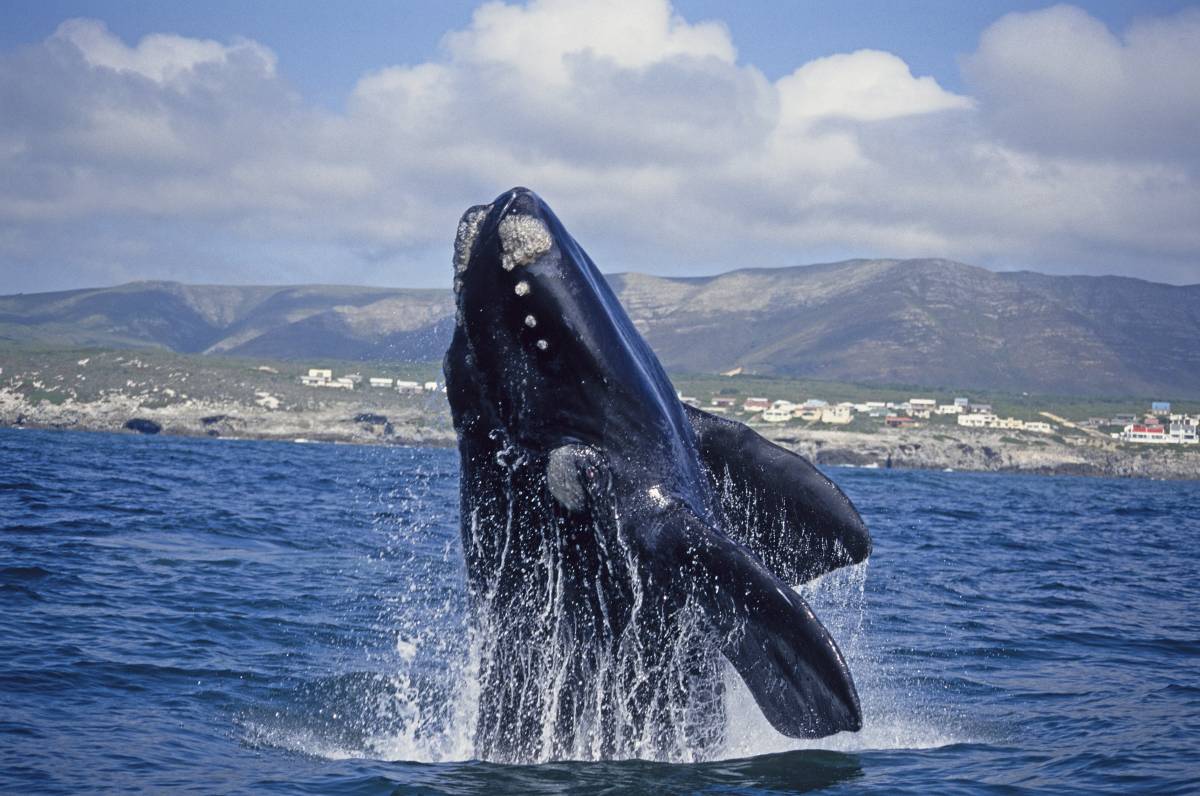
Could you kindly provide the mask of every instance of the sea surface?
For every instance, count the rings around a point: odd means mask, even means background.
[[[696,763],[640,761],[503,766],[472,760],[469,719],[472,695],[457,518],[455,451],[0,430],[0,791],[18,793],[137,792],[176,793],[785,793],[798,791],[904,793],[1196,793],[1200,786],[1200,482],[1158,482],[832,468],[831,472],[873,528],[876,549],[868,564],[827,577],[804,592],[844,648],[864,703],[864,730],[800,744],[773,733],[743,692],[731,687],[726,747],[718,760]]]

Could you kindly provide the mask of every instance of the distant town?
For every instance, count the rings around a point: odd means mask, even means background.
[[[682,401],[749,424],[769,440],[805,456],[819,466],[832,466],[1185,479],[1200,479],[1200,444],[1196,444],[1200,402],[1175,395],[1172,399],[1037,395],[1027,393],[897,385],[876,385],[731,372],[670,374]],[[305,362],[180,354],[168,351],[6,345],[0,340],[0,428],[72,430],[218,438],[385,445],[451,446],[456,442],[444,394],[445,386],[437,361],[377,363],[329,359]]]
[[[1170,402],[1152,402],[1148,411],[1140,418],[1132,414],[1122,414],[1109,418],[1095,416],[1077,424],[1046,411],[1038,413],[1056,422],[1027,420],[997,416],[989,403],[974,402],[968,397],[955,397],[951,402],[941,403],[931,397],[914,397],[898,402],[873,401],[832,403],[821,399],[811,398],[801,402],[763,397],[749,397],[739,402],[737,398],[713,396],[705,407],[697,398],[679,393],[680,401],[717,414],[736,413],[764,423],[786,423],[794,421],[842,426],[849,425],[858,417],[872,418],[889,428],[918,428],[929,419],[954,417],[956,425],[966,428],[1012,430],[1051,435],[1064,427],[1099,435],[1104,428],[1120,426],[1121,430],[1108,432],[1108,436],[1117,441],[1152,444],[1200,444],[1200,417],[1171,412]]]
[[[323,388],[352,390],[364,384],[364,378],[361,374],[353,373],[338,377],[334,377],[332,369],[309,368],[306,375],[299,376],[300,383],[307,386]],[[379,377],[374,376],[365,378],[366,387],[381,389],[393,389],[401,393],[445,392],[445,386],[436,381],[415,381],[389,377]]]
[[[934,418],[954,419],[956,425],[964,428],[1009,430],[1040,434],[1054,434],[1067,428],[1099,436],[1104,435],[1121,442],[1183,445],[1200,444],[1200,417],[1182,413],[1172,413],[1170,402],[1154,401],[1143,415],[1119,414],[1109,417],[1091,417],[1081,422],[1073,422],[1047,411],[1037,412],[1047,420],[1026,420],[996,415],[991,404],[958,396],[945,403],[931,397],[912,397],[904,401],[833,402],[817,398],[795,401],[765,397],[738,398],[714,394],[705,405],[700,399],[680,392],[678,396],[682,402],[716,414],[736,414],[746,421],[776,424],[795,422],[847,426],[859,418],[873,419],[884,426],[897,429],[918,428]],[[445,392],[445,385],[436,381],[413,381],[351,373],[336,377],[332,369],[310,368],[299,379],[301,384],[318,388],[352,390],[364,386],[369,389],[391,389],[402,393]],[[1115,426],[1121,430],[1104,431]]]

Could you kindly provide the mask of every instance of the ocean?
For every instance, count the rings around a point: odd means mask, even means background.
[[[472,760],[470,714],[473,695],[457,517],[457,454],[451,450],[236,441],[0,429],[0,791],[18,793],[132,792],[261,793],[841,793],[1200,792],[1200,571],[1193,554],[1200,540],[1200,483],[832,468],[829,472],[862,511],[876,544],[870,561],[805,587],[805,595],[842,646],[859,687],[865,719],[862,732],[800,743],[775,734],[743,692],[730,688],[725,744],[717,759],[700,762],[630,760],[507,766]]]

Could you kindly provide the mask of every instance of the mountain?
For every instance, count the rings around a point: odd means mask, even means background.
[[[1200,395],[1200,285],[1174,286],[1121,277],[1060,277],[1027,272],[998,273],[952,261],[926,260],[862,260],[778,269],[747,269],[705,278],[667,278],[631,273],[607,276],[635,323],[670,371],[718,372],[740,367],[746,372],[871,383],[894,383],[1082,395],[1157,395],[1182,398]],[[159,346],[182,352],[312,360],[436,359],[442,354],[454,324],[450,291],[330,286],[262,287],[197,286],[143,281],[111,288],[0,297],[0,340],[103,346]]]
[[[449,291],[313,285],[283,287],[186,285],[169,282],[137,282],[108,288],[0,296],[0,340],[108,347],[163,347],[179,352],[290,359],[329,358],[348,360],[412,359],[427,360],[438,357],[453,329],[453,301]]]

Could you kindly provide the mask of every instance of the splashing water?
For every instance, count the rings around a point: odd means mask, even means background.
[[[562,618],[568,613],[562,538],[546,533],[534,554],[538,577],[526,582],[519,600],[541,605],[538,627],[511,628],[484,613],[472,622],[461,541],[444,533],[448,518],[430,489],[442,473],[416,471],[397,489],[359,496],[366,505],[383,504],[373,512],[384,543],[378,555],[390,575],[380,587],[377,632],[393,639],[392,650],[374,653],[384,670],[348,683],[327,684],[317,716],[246,723],[247,738],[251,743],[279,746],[330,759],[356,758],[435,763],[480,758],[480,705],[489,678],[500,683],[526,678],[508,691],[509,710],[534,717],[532,724],[504,724],[490,729],[493,734],[517,731],[524,760],[646,759],[673,762],[732,759],[797,750],[855,751],[869,749],[932,748],[965,740],[942,729],[947,719],[891,676],[870,644],[866,589],[868,562],[838,570],[797,588],[838,642],[854,674],[865,714],[863,730],[809,741],[782,736],[768,723],[736,671],[713,651],[708,632],[693,605],[678,606],[679,615],[650,617],[638,577],[636,553],[618,524],[614,535],[598,525],[591,531],[608,542],[606,569],[625,577],[594,584],[603,605],[605,588],[627,588],[632,609],[622,633],[606,624],[601,645],[587,645]],[[516,519],[508,503],[502,527],[481,528],[475,516],[472,538],[491,532],[490,544],[510,545]],[[650,651],[655,639],[639,636],[636,629],[652,621],[675,628],[669,645]],[[648,699],[657,707],[648,717],[636,708]],[[495,601],[499,583],[490,583],[484,601]],[[564,739],[558,731],[567,719],[576,730]],[[668,682],[658,694],[646,688],[655,680]],[[505,636],[525,631],[535,639]],[[611,616],[591,617],[607,624]],[[507,469],[520,462],[504,459]],[[523,645],[515,659],[513,644]]]

